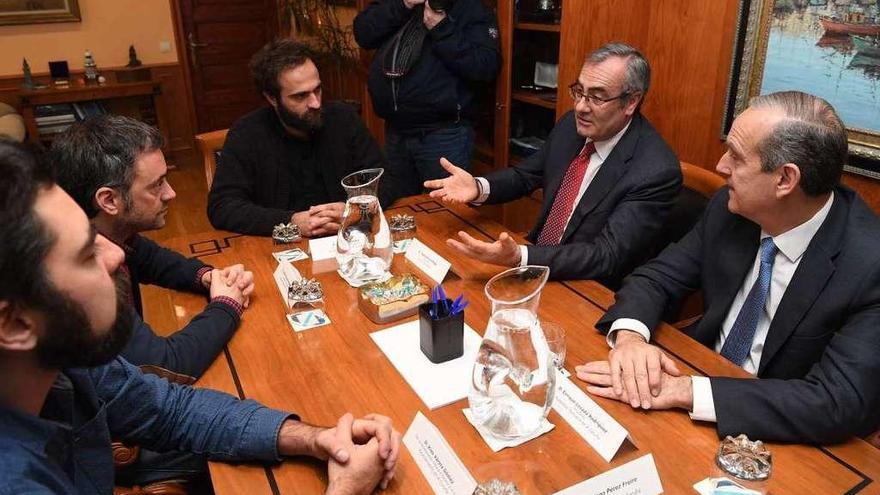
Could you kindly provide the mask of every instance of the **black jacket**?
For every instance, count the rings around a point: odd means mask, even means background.
[[[136,365],[152,365],[197,378],[205,372],[234,333],[239,323],[239,316],[232,308],[225,304],[217,302],[210,303],[184,327],[168,337],[158,336],[142,318],[143,314],[139,284],[151,284],[174,290],[206,293],[205,288],[196,281],[197,272],[206,265],[195,258],[187,258],[176,252],[167,249],[137,234],[126,249],[126,261],[131,279],[132,293],[136,314],[132,336],[121,353],[122,357]]]
[[[757,374],[760,380],[710,377],[719,437],[742,434],[768,441],[826,443],[842,441],[853,435],[865,435],[880,427],[880,388],[875,381],[880,371],[880,220],[852,190],[837,186],[829,214],[807,247],[775,313],[765,341]],[[686,329],[687,334],[712,349],[732,303],[756,257],[762,232],[758,225],[727,210],[729,193],[725,187],[714,196],[697,225],[679,242],[669,246],[657,258],[633,272],[616,295],[616,302],[595,326],[605,333],[617,318],[635,318],[652,330],[659,322],[666,302],[683,298],[696,289],[702,289],[704,305],[702,320]]]
[[[409,72],[397,82],[396,105],[391,82],[382,72],[381,50],[376,52],[369,72],[368,87],[375,112],[386,121],[391,128],[399,131],[437,127],[456,121],[461,117],[473,119],[475,88],[478,84],[493,82],[501,64],[497,24],[494,13],[482,4],[482,0],[457,0],[445,19],[427,33],[419,59]],[[421,7],[407,9],[402,0],[375,0],[353,20],[354,37],[360,46],[367,49],[381,49],[413,15],[421,15]]]
[[[249,235],[270,236],[274,225],[289,221],[294,212],[288,209],[292,192],[290,188],[291,158],[285,154],[286,141],[293,139],[286,133],[273,109],[267,106],[254,111],[237,120],[228,133],[219,161],[208,199],[207,213],[212,225],[217,228]],[[384,166],[384,158],[377,144],[353,108],[338,102],[326,102],[323,106],[323,127],[313,138],[317,163],[323,167],[321,177],[328,195],[326,202],[343,202],[348,198],[340,183],[343,177],[358,170]],[[382,205],[387,206],[398,197],[402,189],[389,167],[385,167],[385,172],[380,180],[379,198]]]
[[[528,245],[528,264],[550,266],[553,279],[596,279],[613,288],[653,249],[682,185],[682,177],[678,159],[663,139],[643,116],[636,114],[625,132],[605,161],[576,206],[559,245],[551,246]],[[486,203],[507,202],[526,195],[539,188],[544,189],[544,200],[537,224],[527,238],[535,243],[549,214],[569,164],[584,146],[585,139],[577,134],[573,111],[561,118],[540,150],[517,165],[492,173],[486,177],[490,184],[490,194]]]

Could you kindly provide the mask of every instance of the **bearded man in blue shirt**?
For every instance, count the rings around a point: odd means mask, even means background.
[[[175,450],[206,454],[213,460],[276,462],[288,456],[305,455],[328,460],[328,494],[370,493],[376,485],[386,486],[393,475],[399,450],[399,434],[392,429],[389,418],[373,415],[356,420],[346,413],[334,428],[316,427],[300,421],[294,414],[273,410],[251,400],[240,401],[219,392],[176,385],[142,372],[117,355],[131,333],[133,312],[127,305],[129,284],[119,267],[123,259],[123,250],[96,232],[81,209],[54,181],[52,170],[43,160],[18,144],[0,140],[0,239],[0,339],[0,480],[0,493],[111,494],[115,474],[109,439],[116,438],[158,451]]]

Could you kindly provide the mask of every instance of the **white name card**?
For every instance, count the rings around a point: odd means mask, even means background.
[[[446,495],[472,495],[477,486],[476,481],[449,445],[440,432],[421,412],[417,412],[415,417],[403,438],[403,442],[413,457],[417,465],[433,490],[435,494]]]
[[[558,492],[553,495],[656,495],[661,494],[663,490],[652,454],[648,454],[644,456],[604,473]]]
[[[405,259],[411,262],[420,270],[437,284],[441,284],[452,264],[423,243],[417,239],[413,239],[406,252]]]
[[[337,237],[335,235],[314,239],[309,239],[309,250],[313,260],[315,261],[319,261],[327,259],[334,259],[337,253],[336,246]]]
[[[555,397],[552,408],[560,414],[584,440],[592,446],[606,462],[610,462],[628,435],[627,431],[574,383],[569,379],[557,374],[557,385]]]
[[[288,297],[288,292],[291,282],[298,281],[302,279],[300,272],[288,261],[279,261],[278,265],[273,273],[274,280],[284,302],[287,307],[290,307],[290,301]]]

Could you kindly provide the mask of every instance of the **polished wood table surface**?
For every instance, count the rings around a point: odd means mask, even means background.
[[[375,325],[362,314],[356,305],[356,289],[351,288],[332,270],[313,274],[312,259],[293,263],[305,277],[314,276],[323,284],[331,325],[295,333],[285,319],[285,306],[271,276],[276,264],[270,253],[289,246],[273,246],[272,240],[217,232],[174,239],[164,244],[189,256],[195,255],[216,267],[241,262],[254,272],[257,286],[238,333],[198,384],[299,414],[308,423],[331,426],[346,411],[361,416],[374,411],[391,417],[402,434],[419,410],[436,425],[478,482],[496,478],[514,481],[523,494],[552,493],[652,452],[666,493],[695,493],[691,486],[709,475],[719,440],[713,425],[693,422],[680,410],[641,412],[617,402],[596,398],[597,402],[629,431],[634,444],[626,444],[608,464],[553,410],[548,418],[557,427],[551,432],[515,448],[493,453],[463,416],[466,399],[430,412],[369,337],[369,332],[399,324]],[[861,440],[857,439],[832,447],[770,444],[774,459],[770,493],[825,494],[880,493],[880,452]],[[385,214],[408,213],[417,217],[417,237],[453,263],[444,285],[449,294],[463,293],[472,301],[466,312],[466,322],[481,334],[486,328],[490,306],[482,291],[486,280],[501,270],[455,254],[443,241],[461,229],[482,240],[494,239],[504,228],[468,207],[447,207],[426,197],[414,197],[399,202]],[[594,326],[614,296],[595,282],[549,282],[542,295],[539,318],[560,323],[567,332],[566,368],[607,357],[608,347]],[[210,464],[216,494],[266,494],[323,493],[327,477],[322,463],[296,458],[275,466]],[[657,343],[671,355],[685,373],[746,377],[744,372],[675,329],[664,325],[657,331]],[[194,295],[169,292],[166,300],[152,300],[147,307],[148,318],[160,311],[181,326],[204,306],[204,299]],[[387,491],[402,494],[432,493],[408,451],[403,447],[396,478]],[[394,259],[393,272],[410,271],[401,255]]]

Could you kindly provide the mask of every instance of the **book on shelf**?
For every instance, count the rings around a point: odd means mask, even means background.
[[[45,116],[39,117],[35,117],[35,122],[37,123],[38,127],[46,125],[58,124],[63,123],[72,123],[77,121],[76,115],[72,114],[67,114],[63,115]]]
[[[76,113],[78,120],[82,120],[99,115],[107,114],[106,110],[99,101],[85,101],[81,102],[73,103],[73,108]]]
[[[68,115],[74,115],[74,109],[72,104],[66,103],[59,103],[61,104],[41,105],[34,106],[34,114],[35,118]]]

